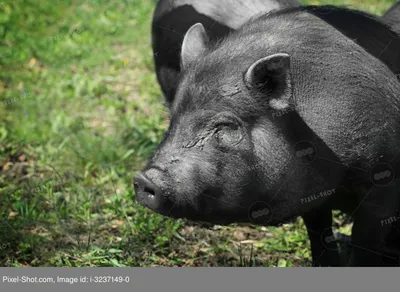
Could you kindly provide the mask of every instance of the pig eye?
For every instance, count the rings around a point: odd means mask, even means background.
[[[242,134],[241,132],[238,124],[233,122],[225,122],[217,124],[216,129],[215,137],[219,145],[227,147],[237,145],[235,144],[239,143],[242,138]]]

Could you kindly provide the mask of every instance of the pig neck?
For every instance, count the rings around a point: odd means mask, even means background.
[[[321,19],[335,28],[362,47],[369,53],[383,62],[395,73],[400,72],[400,35],[397,35],[396,31],[392,29],[386,24],[381,22],[378,18],[363,12],[350,10],[344,8],[330,7],[304,7],[303,9]]]

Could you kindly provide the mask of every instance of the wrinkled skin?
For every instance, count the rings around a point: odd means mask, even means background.
[[[382,219],[391,216],[400,205],[398,180],[384,187],[377,187],[372,184],[368,172],[376,163],[393,161],[400,144],[400,84],[392,70],[362,47],[319,18],[304,10],[291,10],[272,13],[250,22],[219,44],[209,47],[208,37],[202,25],[195,25],[186,34],[182,47],[182,72],[171,113],[170,126],[157,150],[144,171],[136,176],[135,185],[137,201],[151,209],[165,215],[223,224],[234,222],[253,222],[256,215],[269,214],[264,222],[254,222],[265,225],[276,225],[300,216],[304,218],[310,236],[314,265],[338,265],[338,253],[333,244],[321,245],[321,236],[331,237],[332,209],[338,208],[354,216],[352,240],[356,246],[348,266],[369,266],[384,265],[382,245],[387,244],[386,239],[391,232],[391,226],[381,226]],[[302,204],[311,194],[335,188],[335,195],[318,199],[308,204]],[[387,122],[382,126],[382,116]]]

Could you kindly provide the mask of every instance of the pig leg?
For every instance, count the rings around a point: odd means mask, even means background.
[[[334,240],[324,245],[322,242],[323,237],[333,238],[332,223],[332,210],[326,207],[324,208],[319,208],[318,210],[314,210],[307,213],[302,216],[306,226],[308,233],[311,245],[311,249],[313,262],[313,266],[340,266],[340,259],[339,252],[337,246],[336,241]]]
[[[392,228],[391,224],[387,224],[387,219],[395,216],[399,201],[398,189],[400,181],[396,180],[393,183],[385,187],[374,186],[364,187],[359,194],[360,204],[354,212],[354,223],[352,231],[352,253],[349,261],[348,266],[380,266],[385,265],[385,261],[392,259],[390,254],[385,253],[385,245]]]

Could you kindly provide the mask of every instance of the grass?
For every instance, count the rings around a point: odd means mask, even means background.
[[[168,116],[155,78],[150,43],[151,15],[156,1],[144,0],[45,0],[3,0],[0,4],[0,140],[0,266],[264,266],[309,266],[311,258],[308,239],[302,221],[276,228],[236,226],[205,228],[182,221],[170,220],[147,210],[135,203],[132,182],[133,174],[142,168],[156,146],[167,126]],[[349,1],[306,1],[310,4],[327,4],[348,5],[374,13],[383,13],[394,1]]]

